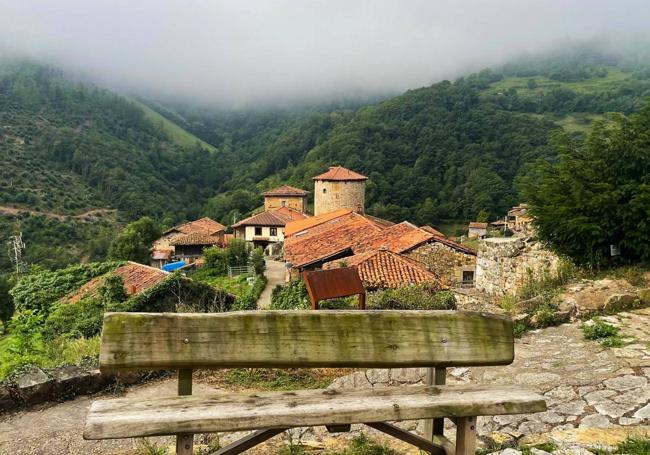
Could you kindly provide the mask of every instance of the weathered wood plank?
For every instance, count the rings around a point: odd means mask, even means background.
[[[477,420],[475,416],[467,416],[463,417],[459,417],[457,421],[456,448],[455,455],[474,455],[476,447],[476,438],[477,434],[476,425]]]
[[[429,440],[432,440],[434,435],[438,435],[440,436],[444,435],[444,418],[440,418],[436,419],[424,420],[424,437]],[[426,385],[444,385],[446,382],[446,368],[442,367],[438,367],[436,368],[430,368],[427,370]]]
[[[437,435],[435,441],[426,439],[395,426],[385,422],[367,422],[366,425],[415,446],[416,447],[433,455],[453,455],[453,445],[450,441],[443,437]]]
[[[259,311],[214,314],[124,313],[109,313],[105,314],[99,365],[103,371],[126,369],[162,369],[248,367],[405,367],[509,364],[513,361],[514,347],[511,319],[502,316],[446,311]]]
[[[178,371],[178,395],[181,396],[192,395],[192,375],[193,371],[190,369],[183,369]],[[178,434],[176,438],[176,455],[193,455],[193,434],[186,433],[184,434]]]
[[[95,401],[92,405],[86,422],[85,439],[105,439],[193,433],[204,433],[306,426],[351,424],[355,423],[412,420],[448,416],[468,416],[529,413],[545,411],[546,407],[543,397],[535,393],[510,386],[485,387],[468,385],[446,386],[391,387],[356,390],[308,390],[289,392],[272,392],[179,396],[143,400],[139,398]]]
[[[271,429],[255,431],[248,435],[218,450],[214,455],[236,455],[245,451],[281,433],[287,429],[285,428],[278,428],[276,429]]]

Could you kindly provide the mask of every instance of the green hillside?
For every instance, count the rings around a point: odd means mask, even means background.
[[[519,181],[536,159],[552,160],[557,156],[551,137],[563,130],[578,140],[595,120],[607,120],[610,112],[637,112],[650,96],[650,72],[647,59],[580,49],[563,54],[518,60],[498,68],[412,90],[393,98],[365,105],[343,103],[308,108],[237,111],[213,110],[185,104],[135,101],[89,84],[76,83],[52,68],[26,63],[0,63],[0,243],[14,232],[23,231],[28,244],[28,261],[53,267],[85,258],[102,259],[117,224],[147,215],[166,225],[206,215],[226,223],[261,206],[260,191],[285,183],[312,189],[311,177],[337,163],[368,175],[367,212],[396,221],[406,219],[422,224],[464,223],[485,211],[492,220],[519,201]],[[96,209],[116,209],[107,216],[84,218],[74,216]],[[6,255],[0,261],[0,270],[9,267]]]

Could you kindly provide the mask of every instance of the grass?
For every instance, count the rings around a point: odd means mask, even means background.
[[[133,99],[129,99],[144,111],[146,117],[155,125],[161,125],[164,133],[176,144],[183,147],[194,147],[198,141],[205,149],[212,151],[218,150],[213,146],[202,140],[166,118],[160,114],[139,101]]]
[[[625,342],[619,337],[619,328],[610,324],[606,323],[599,318],[594,318],[592,324],[583,324],[581,328],[585,339],[597,341],[602,345],[606,347],[621,347],[625,345]]]
[[[650,434],[643,437],[629,437],[625,440],[617,445],[617,448],[612,451],[596,448],[587,449],[595,455],[613,455],[617,454],[636,455],[646,455],[650,454]]]
[[[168,447],[160,446],[156,443],[153,443],[146,439],[142,438],[137,440],[136,445],[136,453],[139,455],[169,455]]]
[[[316,370],[302,369],[287,369],[240,368],[228,370],[224,376],[223,381],[226,385],[253,389],[270,390],[289,390],[326,388],[338,375],[333,371],[317,369]]]
[[[399,455],[399,452],[398,452],[384,444],[380,444],[369,439],[366,435],[362,433],[352,439],[348,447],[341,450],[323,452],[323,455]],[[299,444],[289,440],[289,443],[278,451],[276,455],[306,455],[308,452]]]

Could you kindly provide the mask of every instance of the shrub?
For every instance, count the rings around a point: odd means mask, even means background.
[[[245,296],[237,298],[230,311],[254,310],[257,309],[257,302],[267,283],[266,277],[262,275],[258,275],[255,279],[255,281]]]
[[[292,280],[286,285],[279,285],[275,287],[272,292],[270,309],[275,310],[291,310],[310,309],[310,302],[304,282],[301,280]]]
[[[262,248],[258,247],[251,252],[251,262],[256,274],[262,274],[265,269],[264,252]]]
[[[373,292],[368,295],[367,308],[372,309],[416,310],[450,310],[456,308],[456,301],[452,292],[448,291],[440,291],[438,288],[427,285],[418,285],[416,286],[410,286],[394,289],[389,289]]]
[[[225,249],[217,247],[211,247],[204,250],[204,255],[206,263],[204,268],[199,271],[200,272],[205,270],[214,276],[219,276],[226,275],[228,271],[228,251]]]
[[[57,304],[54,310],[50,313],[45,325],[45,332],[50,339],[64,335],[75,338],[82,337],[92,337],[96,335],[101,331],[103,315],[106,310],[106,306],[101,299],[91,297],[72,303],[63,303]]]
[[[623,341],[619,336],[619,328],[610,324],[606,323],[599,318],[594,318],[591,324],[583,324],[581,328],[585,339],[598,341],[602,345],[606,347],[621,347],[625,345]]]

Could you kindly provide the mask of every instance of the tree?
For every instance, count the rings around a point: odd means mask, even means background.
[[[228,250],[218,247],[211,247],[204,250],[204,256],[206,263],[206,268],[213,270],[215,274],[220,275],[226,275],[228,271]]]
[[[0,321],[6,329],[8,322],[11,318],[15,310],[12,297],[9,291],[11,287],[9,280],[6,276],[0,275]]]
[[[476,221],[479,222],[488,222],[489,220],[489,212],[486,211],[486,210],[483,210],[479,211],[476,217]]]
[[[534,78],[530,78],[529,80],[528,78],[527,85],[528,89],[532,89],[530,90],[537,88],[537,86],[538,86],[536,81]]]
[[[650,104],[639,113],[626,117],[622,115],[615,117],[613,124],[598,123],[593,127],[584,143],[574,142],[565,135],[557,139],[559,158],[555,163],[542,162],[535,166],[523,185],[524,195],[534,216],[539,237],[558,252],[569,256],[579,263],[597,267],[617,261],[634,262],[650,262],[650,165]],[[610,249],[612,245],[620,249],[621,257],[617,260],[611,256]]]
[[[149,249],[154,240],[160,237],[161,233],[160,227],[149,217],[143,217],[138,220],[127,225],[117,237],[112,242],[109,249],[109,258],[119,260],[129,260],[146,264],[149,260]]]
[[[249,260],[250,253],[250,249],[246,241],[242,239],[232,239],[229,243],[227,248],[228,252],[228,262],[230,266],[242,266],[247,264]]]
[[[255,274],[262,274],[265,269],[264,252],[260,246],[252,250],[251,257],[251,262],[255,270]]]

